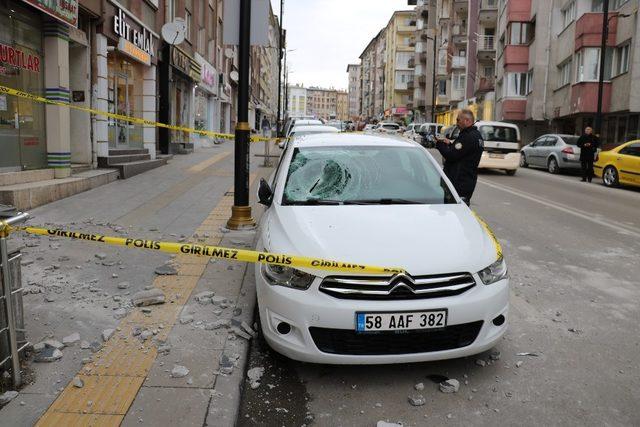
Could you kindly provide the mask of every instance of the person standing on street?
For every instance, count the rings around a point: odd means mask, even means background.
[[[595,155],[599,146],[599,139],[594,135],[591,127],[587,126],[584,131],[584,133],[578,138],[577,145],[581,150],[580,157],[582,172],[582,182],[592,182],[592,178],[594,174],[593,167]]]
[[[475,121],[473,112],[467,109],[463,109],[458,115],[456,120],[457,126],[460,130],[457,138],[452,141],[446,138],[439,138],[437,142],[436,147],[444,159],[444,163],[443,168],[445,173],[454,186],[460,197],[464,198],[466,203],[469,205],[477,182],[477,171],[483,150],[483,142],[481,134],[474,125]]]

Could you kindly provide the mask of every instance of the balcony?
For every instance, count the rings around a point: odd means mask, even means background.
[[[449,101],[450,103],[462,101],[465,98],[464,93],[464,89],[452,89],[451,91],[451,95]]]
[[[476,90],[476,94],[491,92],[495,90],[495,81],[493,77],[482,77],[478,80]]]
[[[451,68],[454,69],[466,68],[467,59],[466,57],[458,56],[452,56],[451,59]]]
[[[479,19],[480,23],[489,23],[497,21],[498,9],[498,0],[481,0],[479,14]]]
[[[504,51],[504,61],[505,67],[513,66],[518,67],[519,66],[526,71],[528,66],[529,56],[529,46],[525,45],[506,45]]]
[[[502,119],[507,120],[520,121],[525,120],[526,113],[527,99],[504,99],[502,102]]]
[[[462,13],[468,10],[469,2],[468,0],[454,0],[453,4],[455,12],[460,13]]]
[[[415,32],[416,29],[415,22],[414,25],[398,25],[397,28],[397,32],[400,33],[411,33]]]
[[[407,64],[408,68],[414,68],[415,66],[415,57],[410,57]]]
[[[573,85],[571,89],[571,113],[595,113],[597,110],[598,88],[598,82],[580,82]],[[608,113],[610,109],[612,86],[610,82],[605,82],[603,86],[603,101],[602,105],[604,113]]]
[[[421,52],[419,55],[419,59],[421,63],[426,63],[428,58],[427,57],[427,53],[425,52]]]
[[[413,79],[408,81],[406,86],[408,90],[413,90],[415,87],[415,82]]]
[[[575,34],[575,52],[584,47],[601,47],[603,13],[585,13],[576,21]],[[616,46],[616,41],[617,27],[618,19],[617,15],[610,16],[608,37],[607,42],[607,46]]]
[[[422,86],[424,86],[426,83],[426,77],[423,73],[423,75],[418,76],[418,83]]]
[[[423,75],[421,76],[425,75],[426,70],[424,66],[420,65],[415,68],[415,70],[414,75],[419,77],[419,76]]]
[[[478,60],[494,60],[496,53],[496,40],[495,36],[491,35],[477,35],[477,56]]]

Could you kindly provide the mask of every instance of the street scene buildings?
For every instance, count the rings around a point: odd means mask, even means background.
[[[349,119],[349,105],[348,94],[346,91],[316,87],[312,86],[306,87],[297,84],[287,86],[288,95],[287,106],[287,117],[293,118],[310,117],[325,120],[331,120],[335,119],[345,121]]]

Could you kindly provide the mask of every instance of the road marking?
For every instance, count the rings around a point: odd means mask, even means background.
[[[209,259],[201,259],[197,257],[179,256],[175,260],[180,263],[177,276],[157,276],[154,280],[154,287],[163,290],[167,299],[167,303],[153,307],[150,314],[145,314],[139,309],[132,310],[120,323],[115,333],[81,370],[77,376],[86,384],[81,388],[76,388],[71,381],[36,423],[37,427],[81,425],[102,426],[120,426],[139,390],[152,367],[157,355],[157,349],[152,340],[162,341],[166,340],[179,315],[204,272]],[[230,208],[233,204],[233,195],[229,194],[223,197],[194,233],[200,235],[207,233],[212,236],[205,239],[205,244],[219,245],[224,237],[219,228],[224,226],[230,214]],[[132,335],[134,326],[149,329],[158,329],[158,334],[143,343]],[[257,174],[250,174],[250,186]],[[164,327],[158,328],[161,323]]]
[[[190,167],[187,172],[195,173],[200,172],[212,165],[224,159],[230,155],[231,151],[219,153],[210,158]]]
[[[555,202],[537,196],[533,196],[512,188],[479,179],[478,182],[488,186],[546,206],[572,215],[625,234],[629,234],[640,238],[640,232],[622,223],[611,220],[604,220],[593,217],[593,214]]]

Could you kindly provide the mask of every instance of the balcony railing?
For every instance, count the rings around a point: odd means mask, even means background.
[[[452,58],[451,67],[454,68],[465,68],[466,66],[466,57],[458,56],[453,56]]]
[[[415,66],[415,59],[416,58],[413,57],[409,58],[408,63],[408,68],[414,68]]]
[[[483,9],[498,9],[498,0],[482,0],[480,8]]]
[[[495,51],[496,49],[495,41],[495,36],[491,35],[478,35],[478,50],[491,51]]]
[[[490,92],[495,90],[495,81],[493,77],[481,77],[478,82],[476,92],[481,93]]]
[[[464,89],[452,89],[451,94],[450,101],[459,101],[464,99]]]

